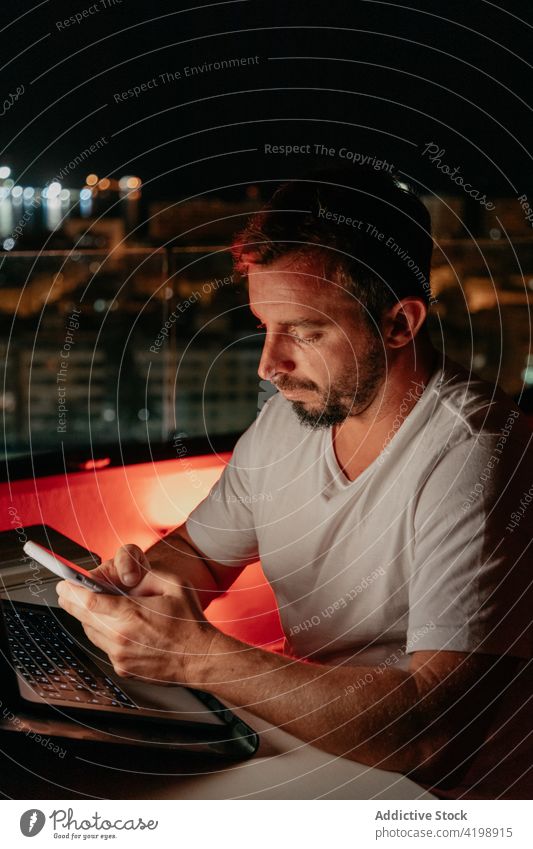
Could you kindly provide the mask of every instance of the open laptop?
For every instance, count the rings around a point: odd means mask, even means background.
[[[79,622],[60,608],[2,598],[0,602],[0,691],[1,698],[0,725],[1,730],[45,732],[52,736],[160,747],[207,753],[228,758],[245,758],[254,754],[259,744],[258,735],[211,694],[179,686],[164,686],[121,678],[115,674],[107,656],[89,641]]]

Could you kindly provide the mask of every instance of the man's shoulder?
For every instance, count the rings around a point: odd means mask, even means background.
[[[520,411],[512,398],[495,385],[485,380],[446,357],[443,369],[433,388],[435,402],[431,416],[436,426],[446,431],[452,442],[485,438],[489,441],[505,436],[506,440],[530,442],[531,430],[526,418]]]
[[[444,491],[471,492],[499,493],[506,488],[511,494],[521,490],[530,476],[530,470],[533,466],[533,434],[527,420],[510,397],[496,386],[480,378],[457,364],[447,360],[446,366],[433,386],[433,405],[420,424],[423,433],[420,443],[420,461],[417,470],[420,480],[420,492],[428,492],[427,485],[431,482]]]

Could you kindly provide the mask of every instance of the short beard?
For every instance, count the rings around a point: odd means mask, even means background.
[[[357,416],[367,408],[374,398],[386,372],[386,364],[382,344],[376,339],[370,343],[369,348],[361,358],[359,367],[356,371],[355,380],[353,371],[346,371],[339,379],[336,385],[332,385],[327,393],[324,393],[322,408],[316,411],[310,410],[300,401],[290,401],[291,405],[301,424],[314,430],[331,428],[343,422],[349,417]]]

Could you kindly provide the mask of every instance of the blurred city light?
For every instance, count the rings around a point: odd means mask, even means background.
[[[132,190],[140,188],[142,182],[140,178],[136,176],[131,175],[127,175],[120,178],[119,183],[119,190],[124,191]]]
[[[60,182],[55,181],[51,183],[48,186],[46,198],[51,199],[57,198],[60,194],[62,189]]]

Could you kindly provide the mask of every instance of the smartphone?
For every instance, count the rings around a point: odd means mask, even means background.
[[[91,572],[76,564],[64,558],[58,556],[39,544],[29,540],[23,547],[23,551],[34,560],[61,578],[97,593],[104,593],[121,595],[125,593],[103,579],[94,577]]]

